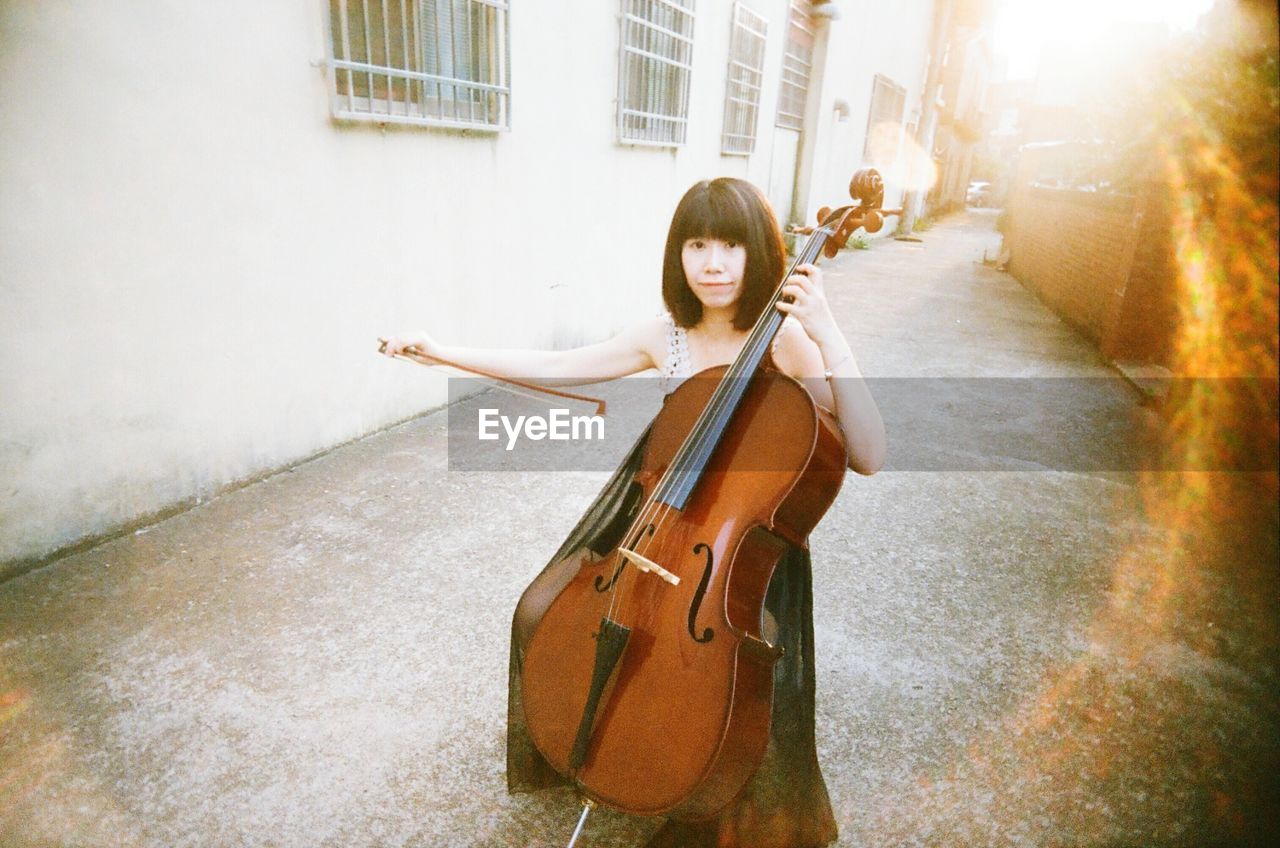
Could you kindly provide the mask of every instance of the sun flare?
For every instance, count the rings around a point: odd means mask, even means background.
[[[993,30],[993,42],[996,53],[1008,58],[1010,78],[1024,78],[1034,76],[1041,48],[1048,43],[1066,43],[1086,49],[1118,24],[1133,22],[1163,23],[1173,30],[1190,29],[1213,5],[1213,0],[1082,0],[1069,4],[1046,0],[1003,0],[999,3]]]

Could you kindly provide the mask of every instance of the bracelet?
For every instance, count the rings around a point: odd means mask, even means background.
[[[831,379],[836,368],[853,357],[852,350],[836,363],[825,370],[823,374],[825,380],[829,380]]]

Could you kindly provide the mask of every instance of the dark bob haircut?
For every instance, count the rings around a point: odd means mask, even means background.
[[[777,221],[765,197],[754,185],[736,178],[723,177],[697,183],[687,191],[677,206],[670,226],[664,254],[662,290],[664,302],[677,325],[687,328],[695,326],[702,318],[703,306],[689,286],[683,269],[682,252],[684,243],[691,238],[713,238],[742,244],[747,252],[742,292],[733,321],[734,327],[742,331],[752,327],[781,280],[785,269],[785,250]]]

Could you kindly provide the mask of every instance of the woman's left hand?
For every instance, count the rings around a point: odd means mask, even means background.
[[[814,264],[802,264],[796,267],[797,273],[788,278],[782,290],[784,296],[776,305],[780,311],[797,319],[808,336],[821,348],[837,340],[841,335],[824,292],[822,271]]]

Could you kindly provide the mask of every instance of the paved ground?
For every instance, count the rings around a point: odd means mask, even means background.
[[[562,846],[577,814],[567,792],[508,798],[502,781],[508,618],[516,597],[600,484],[601,474],[446,472],[444,415],[431,415],[379,434],[151,527],[0,584],[0,844],[8,846]],[[890,435],[898,469],[851,480],[814,536],[820,756],[841,826],[841,845],[1201,845],[1259,842],[1280,817],[1273,775],[1279,770],[1275,476],[1126,473],[1109,434],[1153,421],[1122,381],[1067,382],[1085,410],[1065,427],[984,395],[985,413],[961,397],[895,408]],[[884,241],[828,264],[829,289],[869,376],[995,378],[1112,377],[1090,348],[1010,278],[979,263],[998,243],[992,216],[975,213],[941,222],[918,244]],[[583,845],[639,846],[656,823],[603,812],[592,817]],[[930,415],[952,428],[947,438],[981,448],[925,450]],[[1052,448],[1091,458],[1077,467],[1054,458]]]

